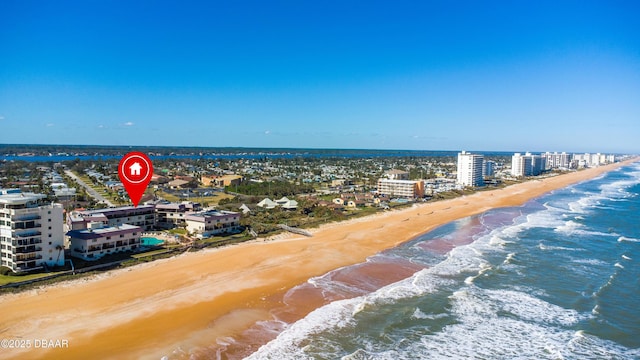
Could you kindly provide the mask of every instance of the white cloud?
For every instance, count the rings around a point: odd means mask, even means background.
[[[270,130],[266,130],[264,133],[266,135],[268,135],[272,132]]]
[[[97,128],[105,128],[105,126],[101,124],[97,126],[99,127]]]
[[[133,126],[134,124],[134,123],[130,121],[125,123],[124,122],[124,126]]]
[[[6,118],[4,116],[0,116],[0,120],[4,120]]]
[[[52,127],[55,125],[52,123],[48,123],[47,122],[46,127]]]

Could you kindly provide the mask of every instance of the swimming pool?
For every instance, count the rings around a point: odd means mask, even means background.
[[[164,240],[159,239],[154,237],[141,237],[141,245],[144,246],[155,246],[160,245],[164,243]]]

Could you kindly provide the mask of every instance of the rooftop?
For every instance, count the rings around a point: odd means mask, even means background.
[[[47,197],[42,194],[28,193],[23,193],[18,189],[0,189],[0,203],[14,205],[25,204],[31,202],[36,202]]]

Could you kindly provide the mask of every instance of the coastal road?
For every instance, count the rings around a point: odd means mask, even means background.
[[[115,207],[116,206],[88,185],[71,171],[72,170],[65,170],[65,174],[75,180],[78,184],[82,186],[86,189],[87,193],[99,202],[104,202],[107,206],[111,207]]]

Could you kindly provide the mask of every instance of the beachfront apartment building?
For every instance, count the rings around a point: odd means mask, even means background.
[[[540,155],[545,158],[545,170],[556,169],[569,169],[571,164],[572,156],[564,152],[560,153],[556,152],[550,153],[551,152],[546,152]]]
[[[512,157],[512,162],[511,175],[515,177],[532,176],[536,176],[541,174],[545,169],[545,165],[546,157],[542,155],[534,155],[528,152],[523,155],[520,153],[515,153]]]
[[[583,154],[574,154],[573,156],[572,163],[574,167],[595,167],[609,163],[615,163],[615,156],[598,153],[585,153]]]
[[[483,168],[484,156],[479,154],[474,154],[464,151],[458,153],[457,170],[457,183],[466,186],[471,186],[476,187],[484,185],[483,176]]]
[[[177,227],[186,227],[185,217],[187,213],[200,211],[200,203],[188,202],[184,202],[182,203],[159,203],[155,204],[155,212],[156,216],[155,223],[156,228],[163,229],[171,229]]]
[[[63,208],[61,204],[45,202],[46,194],[24,193],[17,189],[0,189],[0,265],[9,268],[15,272],[29,271],[45,267],[60,266],[64,265],[64,247]]]
[[[378,179],[377,190],[377,194],[382,195],[386,195],[392,198],[401,198],[412,199],[424,197],[425,192],[424,181],[420,180],[399,180],[384,178]]]
[[[116,226],[105,226],[100,222],[89,223],[87,228],[83,229],[69,231],[66,235],[70,237],[70,251],[71,255],[89,261],[97,260],[106,255],[121,252],[137,250],[140,246],[142,229],[141,227],[127,224],[123,224]]]
[[[241,230],[240,219],[240,214],[236,212],[217,210],[210,210],[196,213],[190,213],[185,215],[186,230],[190,233],[195,234],[200,237],[206,238],[215,235],[238,232]]]
[[[141,227],[146,231],[153,230],[155,226],[155,205],[140,205],[136,207],[130,206],[90,210],[74,211],[67,216],[67,224],[70,230],[87,229],[87,224],[93,222],[101,222],[104,226],[111,227],[116,227],[123,224],[127,224]]]

